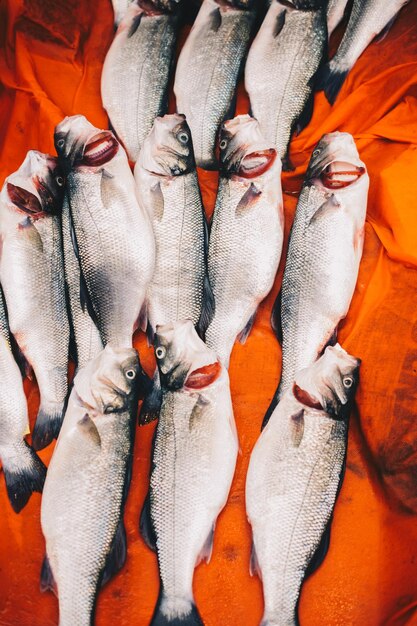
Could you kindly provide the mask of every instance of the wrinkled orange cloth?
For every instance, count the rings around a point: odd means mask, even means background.
[[[298,169],[283,177],[287,240],[303,176],[313,146],[326,131],[343,130],[353,134],[371,178],[364,253],[352,306],[340,332],[340,342],[352,354],[363,359],[356,408],[351,418],[346,474],[334,515],[329,552],[323,564],[303,586],[300,605],[301,626],[417,626],[417,143],[417,1],[405,7],[385,39],[371,44],[351,72],[333,108],[321,93],[316,95],[313,119],[306,129],[292,141],[291,157]],[[0,0],[0,82],[0,182],[20,165],[28,148],[54,153],[53,128],[64,116],[83,112],[95,126],[107,127],[108,121],[100,101],[100,76],[103,59],[113,36],[113,15],[109,0]],[[263,611],[261,582],[249,576],[250,534],[244,503],[245,476],[251,450],[259,435],[262,419],[280,375],[280,349],[269,324],[272,303],[280,287],[284,257],[272,292],[260,308],[255,326],[245,346],[235,345],[230,367],[231,387],[241,451],[228,503],[217,523],[212,561],[197,568],[194,581],[195,597],[206,626],[257,626]],[[55,596],[39,592],[39,575],[44,552],[44,541],[39,523],[40,496],[35,494],[20,515],[14,514],[7,499],[4,481],[0,476],[0,626],[52,626],[58,624],[58,605]],[[134,456],[134,473],[125,515],[128,539],[128,558],[124,569],[99,594],[95,625],[148,625],[156,602],[159,586],[157,560],[138,534],[138,518],[147,489],[153,424],[137,429]],[[207,214],[213,211],[218,175],[200,172],[200,181]],[[145,367],[152,372],[153,356],[142,335],[135,340]],[[38,407],[38,393],[35,384],[25,381],[32,424]],[[248,111],[247,97],[240,86],[237,112]],[[53,444],[40,455],[47,463],[53,451]],[[341,28],[337,30],[334,40],[340,39]]]

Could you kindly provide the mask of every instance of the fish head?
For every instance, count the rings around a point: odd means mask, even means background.
[[[223,123],[220,130],[219,140],[220,167],[224,176],[236,175],[240,177],[251,179],[262,175],[271,167],[278,157],[275,147],[263,138],[258,121],[245,113]]]
[[[344,419],[348,417],[350,405],[353,400],[359,379],[360,360],[348,354],[340,345],[327,346],[322,356],[314,363],[296,374],[293,390],[294,395],[299,402],[311,408],[324,411],[331,417],[337,419]]]
[[[354,139],[349,133],[343,132],[333,132],[323,136],[313,151],[307,172],[306,179],[312,184],[329,191],[339,191],[352,186],[362,180],[368,182],[367,170],[365,165],[361,160]]]
[[[140,395],[143,397],[149,390],[149,379],[142,369],[137,351],[132,348],[120,348],[107,344],[98,356],[81,369],[74,380],[75,390],[82,404],[92,415],[124,412],[132,408]]]
[[[64,175],[56,158],[31,149],[27,154],[20,168],[6,179],[2,195],[4,200],[16,210],[36,220],[47,215],[58,215],[61,211],[63,202],[65,181]]]
[[[114,158],[118,152],[120,147],[119,143],[111,131],[107,130],[101,130],[95,127],[82,115],[75,115],[66,118],[56,126],[54,136],[55,147],[57,151],[58,157],[65,171],[68,171],[75,167],[82,166],[92,168],[100,168]]]
[[[162,388],[172,390],[177,390],[184,387],[190,390],[206,387],[217,379],[221,370],[221,366],[214,351],[208,348],[198,335],[191,320],[184,320],[173,323],[157,326],[154,345],[156,358],[160,374]]]
[[[140,164],[143,168],[153,173],[165,176],[175,176],[184,174],[194,169],[195,165],[192,141],[191,136],[191,132],[184,115],[180,114],[168,114],[162,117],[156,117],[151,131],[145,140],[142,147],[139,158]]]

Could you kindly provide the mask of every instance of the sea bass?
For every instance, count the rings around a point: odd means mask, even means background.
[[[129,6],[108,52],[103,66],[101,88],[103,105],[108,114],[113,128],[122,142],[131,161],[136,162],[143,142],[150,131],[155,117],[166,113],[168,105],[168,84],[173,63],[178,27],[178,0],[159,2],[152,0],[135,0]]]
[[[194,568],[203,559],[210,560],[214,529],[218,515],[226,503],[235,468],[238,446],[227,371],[217,360],[215,353],[207,347],[198,336],[190,320],[156,327],[155,352],[163,387],[163,400],[154,443],[149,495],[142,513],[141,528],[144,538],[157,552],[161,584],[159,597],[151,625],[195,626],[203,623],[194,602],[192,587]]]
[[[274,142],[283,164],[283,170],[291,169],[288,154],[289,144],[292,133],[297,126],[300,131],[310,120],[313,103],[313,85],[316,73],[322,61],[327,43],[326,7],[324,0],[316,0],[295,9],[288,2],[282,3],[277,0],[271,4],[267,14],[250,49],[245,68],[245,86],[249,96],[252,115],[259,121],[263,135]]]
[[[328,539],[328,532],[335,501],[343,476],[347,442],[349,406],[353,399],[358,379],[359,360],[347,354],[340,346],[327,347],[323,356],[316,362],[296,375],[293,389],[287,390],[254,448],[251,456],[246,483],[246,510],[253,534],[252,571],[257,570],[263,580],[264,610],[262,626],[298,626],[297,607],[301,586],[304,578],[318,567],[324,557]]]
[[[265,139],[256,120],[247,115],[241,115],[223,124],[220,136],[220,150],[221,170],[217,197],[210,234],[208,264],[209,279],[214,295],[214,315],[206,333],[206,344],[215,351],[227,368],[231,351],[238,334],[242,343],[249,333],[259,304],[267,295],[272,287],[281,256],[283,237],[283,207],[281,185],[281,163],[272,142]]]
[[[400,10],[409,0],[364,0],[354,0],[349,20],[343,38],[335,55],[321,70],[317,85],[319,89],[323,89],[330,103],[334,103],[348,73],[361,55],[374,38],[384,30],[389,28]]]
[[[155,257],[155,248],[153,232],[147,213],[139,207],[136,197],[135,183],[124,151],[111,132],[95,128],[81,114],[63,120],[55,129],[55,145],[67,174],[67,189],[72,227],[73,244],[79,259],[81,271],[81,292],[98,326],[103,344],[110,342],[120,347],[131,347],[133,333],[145,302],[147,288],[153,273]]]
[[[347,315],[356,284],[362,252],[369,180],[365,165],[360,159],[354,140],[348,133],[335,132],[324,136],[313,151],[302,190],[298,201],[291,233],[281,292],[274,306],[273,325],[282,344],[282,371],[280,385],[265,419],[264,424],[283,392],[293,384],[295,373],[313,363],[323,351],[327,344],[336,341],[336,331],[341,320]]]
[[[35,452],[24,438],[29,432],[29,425],[27,405],[20,370],[13,357],[10,344],[10,335],[2,289],[0,289],[0,375],[1,379],[0,392],[0,458],[4,474],[9,500],[14,510],[18,513],[25,506],[33,491],[41,492],[46,474],[46,468]]]
[[[329,39],[333,32],[342,20],[344,16],[348,2],[348,0],[329,0],[327,10],[327,23],[328,33]]]
[[[177,104],[177,112],[185,114],[192,133],[195,157],[197,165],[206,169],[215,169],[217,165],[215,149],[218,132],[221,124],[225,118],[232,117],[234,108],[233,102],[240,69],[245,57],[256,14],[254,3],[248,0],[231,0],[227,2],[220,0],[204,0],[191,31],[183,47],[178,60],[174,88]]]
[[[46,557],[42,570],[41,590],[51,588],[57,593],[59,601],[59,626],[91,626],[98,587],[122,566],[126,555],[126,540],[123,522],[123,506],[128,484],[128,469],[131,459],[138,392],[142,390],[146,377],[141,368],[136,350],[129,348],[117,348],[107,345],[102,352],[76,375],[62,429],[49,467],[42,500],[41,515],[42,530],[46,540]]]
[[[67,390],[67,376],[69,341],[69,326],[67,317],[60,219],[63,197],[64,177],[55,158],[35,151],[29,151],[20,169],[5,180],[0,199],[0,233],[2,244],[0,259],[0,278],[7,306],[10,328],[22,352],[34,371],[40,392],[40,407],[32,436],[34,449],[41,449],[50,443],[58,434],[62,422]]]

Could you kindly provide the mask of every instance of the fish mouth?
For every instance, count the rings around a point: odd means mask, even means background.
[[[244,156],[239,165],[237,172],[242,177],[251,179],[259,176],[266,172],[272,165],[276,159],[277,153],[273,147],[269,149],[253,151]]]
[[[364,175],[366,171],[365,167],[352,164],[352,163],[341,161],[335,161],[328,164],[321,173],[320,178],[323,185],[327,188],[332,190],[345,188],[351,185]]]
[[[184,384],[185,388],[193,390],[200,389],[204,388],[210,385],[220,376],[221,370],[221,365],[218,361],[215,362],[201,367],[190,372],[187,377]]]
[[[85,145],[81,162],[82,165],[91,166],[99,166],[109,162],[118,153],[119,145],[113,134],[107,131],[102,131],[90,138]]]
[[[32,193],[26,189],[8,182],[7,185],[7,191],[10,201],[21,211],[33,217],[42,217],[47,214],[43,209],[40,200]]]

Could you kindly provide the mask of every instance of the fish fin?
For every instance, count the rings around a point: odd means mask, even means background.
[[[282,30],[285,24],[286,16],[286,11],[281,11],[278,15],[276,19],[276,21],[273,32],[273,36],[274,38],[278,37],[278,36]]]
[[[139,425],[144,425],[158,419],[162,401],[162,391],[160,377],[158,367],[155,371],[152,381],[152,386],[150,391],[143,401],[139,415]]]
[[[211,12],[208,19],[208,25],[209,29],[215,32],[217,32],[221,26],[222,22],[222,18],[220,8],[217,8]]]
[[[258,575],[258,576],[262,581],[262,575],[254,544],[253,542],[251,548],[250,562],[250,566],[249,570],[251,576]]]
[[[109,179],[113,179],[114,177],[114,175],[109,171],[104,168],[101,171],[103,178]]]
[[[48,557],[45,555],[42,565],[41,569],[40,580],[40,590],[42,593],[51,590],[57,598],[58,594],[57,586],[50,564]]]
[[[274,303],[271,314],[271,326],[278,341],[282,346],[283,338],[282,321],[281,317],[282,303],[282,288],[278,294]]]
[[[254,183],[251,183],[249,187],[240,200],[237,206],[235,211],[236,215],[242,215],[246,211],[250,209],[259,199],[262,193],[262,191],[258,189]]]
[[[290,416],[291,439],[293,447],[299,447],[303,438],[304,432],[305,421],[304,420],[304,409],[301,409],[300,411]]]
[[[332,212],[337,209],[341,207],[341,204],[333,193],[314,213],[310,219],[309,225],[311,224],[319,219],[325,215],[329,212]]]
[[[83,312],[87,311],[94,324],[99,328],[99,323],[98,316],[93,306],[86,282],[81,267],[80,270],[80,304]]]
[[[145,543],[152,551],[156,552],[156,545],[157,541],[156,536],[151,517],[150,500],[150,491],[149,489],[144,502],[140,516],[139,529],[142,537]]]
[[[127,36],[128,39],[132,37],[135,33],[139,27],[143,14],[144,13],[140,13],[136,15],[135,15],[130,26]]]
[[[46,409],[41,404],[32,433],[32,445],[35,450],[41,450],[50,444],[52,440],[57,438],[59,434],[63,420],[66,402],[58,403],[51,408]]]
[[[14,511],[18,514],[26,504],[33,492],[42,492],[46,474],[46,467],[31,446],[24,440],[24,445],[12,459],[2,458],[3,469],[9,501]]]
[[[27,378],[32,381],[34,378],[34,374],[33,369],[20,348],[14,336],[10,332],[10,344],[12,353],[19,368],[23,378]]]
[[[127,554],[127,548],[126,533],[123,518],[121,518],[118,525],[112,544],[111,548],[106,560],[106,564],[102,573],[101,582],[101,586],[103,586],[116,574],[122,569],[125,563]]]
[[[199,394],[198,398],[191,412],[189,420],[189,432],[192,432],[193,428],[199,423],[204,408],[209,402],[204,396],[203,394]]]
[[[137,322],[136,327],[146,333],[148,325],[148,311],[147,302],[145,302],[142,306]]]
[[[153,213],[153,217],[159,222],[162,220],[164,213],[164,197],[162,191],[160,182],[158,182],[153,186],[151,188]]]
[[[87,413],[84,417],[77,422],[77,426],[84,435],[88,436],[92,443],[97,447],[101,448],[101,438],[97,428],[94,422]]]
[[[326,342],[321,352],[320,356],[324,354],[325,351],[328,346],[335,346],[337,342],[338,332],[337,326],[331,334],[329,338]]]
[[[306,569],[304,579],[305,579],[316,571],[320,566],[323,562],[327,554],[329,547],[330,543],[331,525],[331,519],[330,519],[323,534],[319,544],[315,552]]]
[[[275,393],[267,410],[264,417],[261,428],[261,431],[265,428],[268,423],[270,418],[278,404],[278,397],[279,385]]]
[[[190,611],[184,614],[184,607],[182,604],[180,615],[174,616],[170,614],[175,610],[175,598],[172,602],[173,606],[169,612],[169,616],[168,618],[161,608],[165,605],[170,605],[170,599],[166,597],[162,589],[160,593],[156,607],[151,621],[149,626],[205,626],[194,603],[190,603]]]
[[[196,562],[196,566],[203,561],[207,563],[210,562],[213,550],[214,535],[215,527],[215,523],[209,533],[200,552]]]
[[[398,13],[392,17],[384,27],[376,36],[374,39],[374,43],[379,43],[383,41],[386,37],[394,23],[397,17]]]
[[[257,310],[255,310],[255,311],[251,316],[247,322],[244,328],[240,332],[237,337],[238,341],[243,345],[246,341],[252,329],[256,316]]]
[[[146,330],[146,332],[147,342],[148,346],[152,346],[154,342],[154,334],[155,336],[154,330],[151,325],[148,319]]]
[[[331,68],[330,64],[325,64],[320,70],[317,75],[317,90],[324,90],[327,100],[333,105],[341,89],[349,70],[337,70]]]
[[[214,316],[215,310],[215,303],[214,296],[210,282],[206,271],[205,273],[203,287],[202,303],[202,307],[199,320],[198,320],[196,328],[198,335],[204,340],[206,331],[210,324]]]

